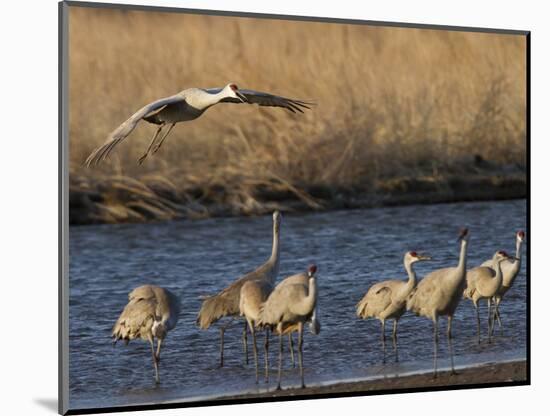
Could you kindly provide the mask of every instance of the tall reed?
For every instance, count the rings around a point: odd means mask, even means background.
[[[122,177],[163,181],[179,191],[202,197],[220,187],[239,200],[239,204],[253,203],[253,189],[285,189],[301,198],[309,198],[305,190],[309,186],[370,188],[379,179],[446,171],[473,154],[500,164],[525,164],[526,150],[525,39],[520,36],[387,27],[112,10],[71,7],[70,18],[70,149],[71,177],[91,184],[100,179]],[[143,122],[116,150],[108,162],[92,170],[81,167],[87,155],[107,138],[108,133],[144,104],[191,86],[220,87],[231,81],[244,87],[317,102],[314,110],[300,116],[279,109],[226,104],[212,108],[198,120],[176,126],[163,148],[141,166],[135,162],[145,149],[155,127]]]

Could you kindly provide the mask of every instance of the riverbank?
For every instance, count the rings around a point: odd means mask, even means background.
[[[496,168],[485,168],[477,159],[459,169],[443,173],[422,174],[417,176],[399,176],[374,180],[361,186],[340,187],[311,184],[289,183],[280,178],[273,178],[269,181],[253,181],[227,177],[223,182],[210,182],[200,183],[189,181],[187,186],[178,187],[164,177],[148,175],[137,179],[125,175],[89,176],[71,174],[69,220],[71,225],[111,223],[135,223],[170,220],[186,218],[193,219],[214,217],[263,215],[277,209],[288,212],[299,212],[421,204],[492,200],[521,199],[527,196],[526,170],[516,166],[507,166]]]
[[[259,394],[249,394],[224,397],[223,400],[261,399],[292,396],[293,397],[317,395],[353,393],[368,393],[380,391],[434,388],[456,386],[527,382],[527,361],[516,361],[504,363],[493,363],[470,368],[460,369],[454,375],[449,371],[440,372],[435,379],[431,372],[424,374],[417,374],[405,376],[389,376],[377,379],[361,381],[339,383],[321,386],[306,387],[305,389],[290,388],[277,391],[272,391]]]
[[[407,375],[395,376],[388,375],[356,381],[327,383],[322,385],[314,385],[303,388],[285,386],[283,379],[283,389],[258,393],[252,392],[234,394],[214,395],[209,394],[191,398],[181,398],[175,390],[162,399],[153,400],[149,397],[142,403],[135,403],[135,396],[131,403],[127,401],[129,397],[105,398],[104,407],[96,408],[98,399],[73,400],[71,406],[73,414],[88,413],[117,410],[123,405],[125,410],[147,410],[150,406],[170,408],[179,404],[195,406],[206,404],[232,404],[253,401],[273,401],[289,399],[314,398],[319,396],[338,397],[349,395],[357,395],[380,394],[391,392],[404,392],[445,389],[464,386],[480,387],[489,386],[521,385],[527,383],[527,364],[525,360],[484,364],[471,367],[457,367],[457,372],[453,375],[448,369],[438,372],[438,377],[434,379],[431,371]],[[143,401],[144,392],[140,391],[140,397]]]
[[[315,211],[411,204],[525,198],[527,192],[526,47],[522,37],[456,32],[442,33],[428,30],[372,27],[356,25],[324,25],[268,19],[258,25],[253,19],[221,18],[213,16],[132,12],[119,13],[76,7],[71,12],[71,38],[76,46],[70,55],[69,116],[70,224],[87,224],[160,221],[184,218],[260,215],[279,209],[286,211]],[[138,164],[156,129],[144,121],[98,167],[86,168],[83,163],[117,126],[144,105],[188,87],[219,87],[233,80],[240,86],[317,103],[309,110],[296,115],[283,109],[260,106],[217,105],[195,121],[176,126],[159,152]],[[217,50],[232,50],[238,58],[230,68],[217,58]],[[152,31],[164,42],[152,49],[149,44]],[[168,58],[186,69],[157,65]],[[119,58],[132,51],[131,66]],[[288,47],[300,38],[300,48]],[[249,62],[256,63],[252,72]]]

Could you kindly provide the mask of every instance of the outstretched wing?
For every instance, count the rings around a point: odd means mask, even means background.
[[[98,164],[107,157],[114,147],[128,136],[134,129],[139,121],[146,116],[153,112],[161,109],[167,105],[186,100],[183,96],[176,94],[176,95],[160,99],[149,104],[148,104],[136,112],[119,126],[110,134],[105,142],[91,153],[86,160],[85,164],[87,167]]]
[[[261,106],[278,107],[284,108],[294,113],[297,111],[303,114],[303,109],[310,109],[311,106],[316,104],[313,102],[287,98],[271,94],[252,90],[242,89],[238,89],[238,92],[247,98],[247,104],[257,104]],[[225,97],[219,102],[229,102],[239,104],[243,102],[237,98],[229,97]],[[215,94],[221,91],[220,87],[215,89],[207,89],[206,91],[210,93]]]

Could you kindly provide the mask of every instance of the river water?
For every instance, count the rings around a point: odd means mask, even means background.
[[[244,365],[241,336],[241,320],[225,332],[225,368],[219,368],[219,330],[200,331],[194,324],[203,294],[214,294],[244,273],[264,262],[271,253],[272,219],[269,215],[262,217],[219,218],[193,221],[70,227],[70,405],[71,409],[206,399],[231,394],[262,391],[276,387],[277,339],[271,339],[271,383],[255,385],[252,355],[249,366]],[[308,385],[323,384],[345,380],[428,371],[432,365],[432,325],[429,320],[406,313],[399,323],[399,363],[395,363],[390,337],[386,353],[382,350],[379,321],[360,320],[355,317],[355,305],[374,282],[390,278],[407,279],[401,260],[408,249],[429,253],[434,261],[415,264],[418,279],[434,269],[456,265],[459,251],[456,239],[458,228],[468,226],[471,233],[468,257],[469,268],[478,265],[500,248],[515,253],[515,231],[526,227],[526,200],[428,205],[284,215],[281,230],[281,264],[279,278],[305,270],[310,262],[318,265],[319,306],[322,329],[319,335],[306,334],[304,344],[305,380]],[[520,274],[500,307],[504,330],[498,331],[492,344],[486,340],[486,304],[481,310],[483,343],[477,344],[474,310],[470,301],[461,301],[453,323],[455,361],[460,366],[525,358],[527,338],[526,305],[526,262],[524,258]],[[177,327],[169,333],[164,344],[160,366],[161,384],[155,387],[149,344],[141,341],[111,346],[110,330],[126,303],[128,292],[141,284],[155,284],[169,289],[180,296],[182,308]],[[282,388],[299,384],[299,372],[290,365],[287,352]],[[445,320],[441,320],[440,368],[448,366],[449,355],[444,334]],[[258,336],[258,345],[262,361],[263,334]]]

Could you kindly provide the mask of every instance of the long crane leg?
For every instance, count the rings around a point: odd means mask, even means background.
[[[169,127],[167,131],[157,143],[153,149],[152,152],[152,154],[154,154],[158,151],[165,140],[175,125],[177,123],[172,123]]]
[[[495,313],[496,317],[499,327],[501,330],[502,332],[502,326],[499,309],[500,299],[501,298],[497,298],[496,300],[495,298],[495,308],[496,312]]]
[[[270,334],[269,332],[269,328],[266,328],[265,333],[264,351],[265,371],[265,383],[268,383],[269,379],[269,354],[268,356],[269,350],[269,338]]]
[[[288,335],[289,343],[289,347],[291,359],[292,366],[294,369],[295,365],[294,348],[293,342],[292,333],[291,331]]]
[[[395,362],[398,362],[399,360],[398,354],[397,335],[397,330],[398,320],[396,319],[395,318],[393,327],[392,336],[393,346],[395,354]]]
[[[381,336],[383,351],[383,364],[387,363],[386,362],[386,352],[385,333],[385,320],[382,320],[381,323]]]
[[[438,344],[438,318],[437,315],[433,321],[434,327],[433,329],[434,331],[433,337],[434,335],[434,370],[433,377],[437,379],[437,364]]]
[[[498,323],[501,334],[502,334],[503,329],[500,317],[499,309],[499,305],[500,301],[497,298],[493,297],[492,299],[494,312],[493,313],[493,325],[491,333],[492,335],[494,334],[495,324],[495,319]]]
[[[281,378],[282,370],[283,350],[283,342],[282,327],[279,333],[279,356],[278,377],[278,381],[277,390],[281,390]]]
[[[258,384],[259,377],[258,358],[258,353],[257,349],[256,336],[254,324],[253,322],[250,322],[249,325],[253,340],[253,349],[255,365],[255,378],[256,384]]]
[[[146,159],[149,154],[156,139],[160,133],[163,128],[165,124],[163,123],[164,124],[160,124],[153,136],[148,147],[147,151],[138,159],[138,163],[141,165],[145,159]]]
[[[158,362],[157,355],[156,357],[154,346],[154,341],[152,336],[148,338],[150,339],[149,340],[151,347],[152,356],[155,373],[155,381],[158,385],[160,382],[159,375]]]
[[[493,318],[492,315],[492,305],[490,297],[488,300],[488,342],[491,343],[492,341],[491,337],[492,333]]]
[[[481,342],[480,327],[480,318],[478,306],[476,302],[473,303],[476,313],[477,330],[478,344],[482,343]]]
[[[452,337],[452,321],[453,317],[452,316],[448,316],[447,335],[448,344],[450,357],[451,365],[451,374],[455,375],[457,374],[455,370],[454,369],[454,353]]]
[[[301,321],[299,324],[298,346],[298,357],[300,370],[301,382],[301,388],[305,388],[304,378],[303,363],[303,324]]]
[[[223,367],[224,365],[224,336],[225,328],[223,325],[220,329],[220,367]]]
[[[158,338],[157,340],[157,344],[156,357],[157,363],[160,363],[160,358],[161,346],[163,342],[163,340],[162,338]]]
[[[249,362],[248,357],[248,351],[247,332],[247,323],[245,320],[244,325],[242,338],[243,342],[243,346],[245,358],[245,363],[247,366]]]

